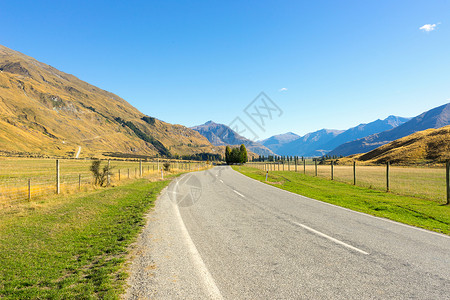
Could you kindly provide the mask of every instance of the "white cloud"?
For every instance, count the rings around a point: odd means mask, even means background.
[[[278,91],[283,92],[289,90],[286,88],[282,88]]]
[[[437,29],[437,25],[440,23],[436,24],[426,24],[419,28],[421,30],[426,32],[430,32],[436,29]]]

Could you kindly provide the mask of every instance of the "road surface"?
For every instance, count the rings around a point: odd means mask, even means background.
[[[159,198],[154,211],[148,215],[148,224],[137,242],[130,270],[129,288],[124,297],[128,299],[369,299],[450,299],[450,237],[345,209],[284,191],[253,180],[227,167],[216,167],[211,170],[187,174],[172,183]]]

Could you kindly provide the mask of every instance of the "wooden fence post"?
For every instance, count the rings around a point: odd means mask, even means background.
[[[121,173],[119,168],[118,173],[118,181],[122,180],[121,179]]]
[[[314,160],[315,164],[315,175],[316,177],[318,173],[317,170],[317,160]]]
[[[450,161],[447,161],[446,164],[446,184],[447,196],[446,205],[449,205],[450,203]]]
[[[28,179],[28,201],[31,201],[31,179]]]
[[[356,161],[353,161],[353,184],[356,185]]]
[[[142,161],[140,158],[139,163],[139,177],[142,177]]]
[[[110,186],[111,177],[110,176],[110,161],[109,158],[107,164],[108,168],[107,181],[107,186]]]
[[[331,162],[331,180],[334,180],[334,163],[332,159]]]
[[[306,174],[306,161],[304,158],[303,162],[303,166],[304,174]]]
[[[295,172],[297,172],[297,166],[298,162],[297,164],[297,158],[293,159],[295,160]]]
[[[388,193],[390,189],[389,184],[389,171],[390,163],[388,160],[386,163],[386,190]]]
[[[130,177],[130,169],[128,167],[128,180]]]
[[[56,162],[56,194],[60,194],[60,166],[59,159],[57,159]]]

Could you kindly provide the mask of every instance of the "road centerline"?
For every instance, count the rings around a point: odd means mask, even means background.
[[[332,237],[325,234],[312,228],[300,223],[293,221],[292,222],[292,223],[309,231],[317,235],[327,239],[337,244],[341,245],[350,249],[356,251],[365,255],[369,255],[369,253],[348,244]]]
[[[245,198],[245,196],[237,191],[233,189],[233,192],[242,197]]]

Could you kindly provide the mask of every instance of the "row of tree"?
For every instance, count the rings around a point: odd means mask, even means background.
[[[228,146],[226,146],[225,153],[225,160],[227,164],[231,164],[246,163],[248,160],[248,156],[246,148],[244,144],[241,144],[241,146],[232,149]]]

